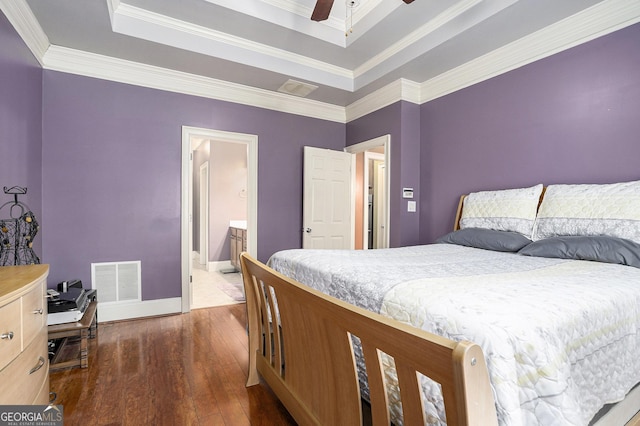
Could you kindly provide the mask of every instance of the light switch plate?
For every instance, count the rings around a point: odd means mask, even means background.
[[[416,201],[408,201],[407,206],[407,211],[410,212],[416,212]]]

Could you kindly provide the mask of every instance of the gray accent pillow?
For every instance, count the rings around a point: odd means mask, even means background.
[[[505,252],[517,252],[532,241],[527,238],[518,232],[506,231],[502,231],[480,228],[467,228],[449,233],[437,239],[435,243],[442,243],[453,244],[484,249]]]
[[[520,250],[518,254],[532,256],[597,261],[600,262],[620,264],[640,268],[640,245],[630,240],[620,238],[605,236],[565,236],[544,239],[533,242]]]

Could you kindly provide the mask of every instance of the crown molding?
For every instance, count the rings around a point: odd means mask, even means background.
[[[25,0],[0,0],[0,9],[4,14],[30,50],[33,54],[38,62],[42,65],[42,59],[50,44],[49,40]]]
[[[252,66],[341,89],[352,91],[354,82],[353,71],[342,67],[260,43],[173,18],[137,7],[121,3],[111,13],[112,31],[119,33],[167,45]],[[116,5],[111,3],[110,10]]]
[[[345,107],[302,98],[214,79],[51,45],[25,0],[0,0],[0,9],[9,20],[43,68],[63,72],[230,102],[342,123],[349,122],[401,100],[421,104],[464,88],[636,23],[640,21],[640,3],[636,0],[606,0],[586,10],[462,65],[450,71],[422,83],[399,79]],[[120,0],[108,0],[109,8],[117,8]]]
[[[589,41],[636,23],[640,21],[640,3],[636,0],[606,0],[585,10],[486,54],[422,83],[420,103],[424,103],[470,86]]]
[[[421,88],[419,83],[404,79],[399,79],[368,95],[367,95],[351,104],[346,107],[346,123],[362,117],[394,103],[402,100],[418,104],[420,103],[421,93]]]
[[[345,108],[321,102],[297,97],[205,77],[115,58],[52,45],[43,57],[43,68],[56,71],[173,92],[230,102],[315,118],[343,123],[345,122]]]

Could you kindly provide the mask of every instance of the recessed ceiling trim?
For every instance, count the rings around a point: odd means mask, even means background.
[[[286,0],[263,0],[259,1],[235,0],[205,0],[211,3],[260,19],[268,21],[289,29],[303,33],[342,47],[346,46],[344,34],[344,21],[332,16],[327,20],[320,22],[312,22],[310,18],[313,9],[292,1]]]
[[[399,53],[407,47],[420,41],[438,29],[442,28],[453,19],[459,16],[482,1],[483,0],[464,0],[445,10],[416,30],[406,36],[359,66],[353,71],[356,78],[360,77]]]
[[[349,105],[346,109],[346,121],[347,123],[399,101],[403,100],[418,104],[420,99],[420,84],[404,79],[399,79]]]
[[[636,23],[640,22],[640,2],[625,0],[606,0],[587,9],[477,58],[427,81],[421,84],[421,98],[420,103],[424,103],[528,64]]]
[[[354,86],[356,91],[402,65],[407,63],[461,33],[472,26],[516,2],[518,0],[505,0],[493,2],[488,8],[485,4],[478,12],[476,6],[483,4],[482,0],[463,0],[448,8],[422,26],[355,69],[354,73],[356,80]]]
[[[343,107],[213,79],[55,46],[48,47],[49,41],[24,0],[0,0],[0,8],[44,68],[68,73],[226,101],[332,121],[345,123],[363,116],[399,100],[404,100],[421,104],[545,57],[631,25],[640,22],[640,2],[625,0],[606,0],[584,11],[567,18],[548,28],[514,42],[504,48],[467,63],[451,71],[421,84],[406,80],[398,80],[375,92],[361,98],[347,107]],[[107,0],[114,3],[119,0]]]
[[[351,44],[388,14],[403,3],[386,0],[370,0],[362,1],[361,5],[353,11],[353,24],[358,30],[349,36],[345,38],[346,20],[346,6],[344,0],[335,1],[329,19],[319,22],[315,22],[310,19],[313,11],[313,7],[306,6],[296,1],[289,0],[205,0],[212,3],[260,19],[268,21],[289,29],[317,38],[341,47],[346,47]]]
[[[106,0],[109,16],[110,22],[113,27],[113,18],[115,11],[119,6],[120,4],[120,0]]]
[[[347,21],[346,18],[340,21],[341,26],[340,30],[346,45],[349,46],[370,30],[371,30],[387,16],[393,12],[397,8],[405,4],[399,1],[379,0],[372,0],[362,1],[359,7],[353,10],[353,16],[352,21],[353,27],[353,31],[346,36]],[[346,4],[345,0],[337,0],[333,7],[336,7],[336,3]],[[349,26],[352,24],[349,21]]]
[[[344,90],[353,91],[353,71],[287,51],[189,23],[125,4],[120,4],[112,15],[112,31],[143,39],[256,67],[315,82]]]
[[[52,45],[45,54],[43,60],[45,69],[162,90],[258,107],[267,109],[343,123],[345,122],[345,108],[313,100],[299,98],[275,92],[162,68]]]

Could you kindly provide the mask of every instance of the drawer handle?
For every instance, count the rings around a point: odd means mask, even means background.
[[[14,332],[12,331],[7,332],[9,333],[4,333],[0,335],[0,339],[11,340],[12,340],[14,336]]]
[[[33,314],[38,314],[42,315],[43,313],[43,309],[40,308],[35,310],[34,309]]]
[[[41,369],[44,365],[45,364],[45,360],[41,355],[39,358],[38,364],[29,371],[29,374],[32,374],[36,372]]]

